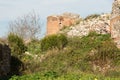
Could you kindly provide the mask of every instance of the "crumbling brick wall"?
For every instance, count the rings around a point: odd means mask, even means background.
[[[77,20],[79,20],[79,15],[70,13],[65,13],[61,15],[52,16],[48,16],[47,19],[47,35],[55,34],[59,32],[62,28],[66,26],[67,27],[72,26],[70,25],[76,24]]]
[[[55,34],[59,31],[59,27],[60,23],[58,18],[53,16],[49,16],[47,19],[47,35]]]

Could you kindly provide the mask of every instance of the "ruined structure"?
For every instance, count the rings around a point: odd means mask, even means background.
[[[116,18],[114,17],[120,16],[120,0],[114,0],[112,7],[112,14],[111,18]]]
[[[61,14],[63,15],[48,16],[47,19],[47,35],[55,34],[59,32],[61,28],[62,29],[64,27],[66,27],[76,24],[76,23],[80,18],[78,14],[66,13]]]
[[[120,48],[120,0],[114,0],[113,6],[112,7],[112,11],[110,23],[111,36],[114,40],[118,48]]]
[[[111,34],[111,38],[113,39],[119,49],[120,47],[120,0],[114,0],[112,7],[112,13],[110,14],[103,14],[97,17],[98,18],[93,18],[86,20],[81,20],[79,24],[75,25],[72,24],[76,24],[77,21],[80,20],[79,15],[69,13],[61,14],[63,15],[49,16],[47,19],[47,35],[59,33],[60,32],[60,28],[61,29],[65,26],[70,26],[70,28],[67,32],[67,35],[70,36],[84,36],[88,34],[91,30],[94,31],[95,31],[100,34],[104,34],[109,33]]]
[[[69,25],[69,30],[67,31],[67,35],[70,36],[84,36],[88,34],[89,34],[90,31],[95,31],[100,34],[103,34],[110,33],[110,26],[109,28],[110,24],[110,18],[111,14],[104,14],[100,15],[97,17],[85,20],[84,20],[81,18],[80,18],[78,14],[64,13],[65,14],[54,16],[48,16],[47,21],[47,35],[55,34],[58,33],[62,33],[62,31],[59,31],[64,27],[68,27]],[[77,23],[79,24],[76,24]],[[75,24],[77,25],[74,25]]]
[[[0,42],[0,77],[4,75],[7,75],[10,71],[10,62],[11,56],[10,55],[11,51],[9,47],[6,45]]]
[[[67,33],[68,36],[82,36],[80,37],[88,35],[90,31],[94,31],[98,33],[99,34],[105,34],[110,33],[110,26],[109,28],[110,24],[110,18],[111,14],[104,14],[100,15],[97,17],[85,20],[80,21],[80,23],[74,26],[69,27],[71,28]]]

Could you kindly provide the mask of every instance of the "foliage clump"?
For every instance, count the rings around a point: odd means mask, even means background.
[[[38,80],[40,79],[44,80],[48,79],[55,80],[75,80],[84,79],[82,80],[91,79],[96,79],[100,80],[102,78],[103,80],[106,79],[106,80],[108,79],[115,80],[111,77],[114,77],[119,80],[119,72],[120,74],[119,65],[120,65],[119,63],[120,57],[119,59],[120,51],[116,46],[110,37],[110,34],[98,34],[95,32],[90,32],[90,34],[86,36],[80,37],[69,37],[69,38],[61,34],[48,36],[41,40],[40,42],[42,51],[45,51],[46,54],[41,54],[43,55],[35,59],[28,57],[28,58],[25,64],[25,61],[24,61],[26,69],[24,72],[28,74],[32,73],[36,73],[37,72],[41,74],[35,74],[29,75],[31,77],[27,77],[29,76],[27,75],[19,77],[18,76],[14,76],[10,79],[27,79],[31,80],[34,79]],[[102,70],[107,71],[103,74],[102,75]],[[105,65],[110,66],[107,70],[105,66],[107,66]],[[94,65],[97,66],[96,70],[94,69]],[[35,41],[34,46],[35,44],[39,44]],[[97,74],[100,74],[100,76],[97,76]],[[89,76],[88,73],[91,73]],[[116,63],[118,64],[113,64]],[[28,56],[27,54],[26,56]],[[82,75],[81,73],[82,71]],[[50,50],[51,49],[53,50]],[[93,75],[94,74],[96,75]]]
[[[58,34],[60,35],[52,35],[48,36],[41,40],[41,49],[44,51],[55,48],[61,49],[65,47],[67,43],[67,37],[64,35],[62,34]]]
[[[95,60],[100,60],[104,62],[106,62],[108,60],[116,61],[116,59],[120,54],[119,55],[120,51],[116,46],[115,44],[110,37],[110,34],[103,34],[105,35],[98,34],[94,33],[96,32],[92,32],[87,36],[85,37],[87,37],[89,41],[88,46],[91,46],[91,50],[96,50],[96,52],[94,52],[94,54],[91,58]],[[118,59],[117,60],[118,62]]]
[[[11,51],[12,55],[18,57],[19,59],[22,55],[27,49],[25,45],[24,46],[24,42],[22,38],[15,34],[11,33],[8,35],[8,43],[11,49]]]
[[[91,14],[93,15],[89,15],[83,20],[86,20],[96,18],[100,16],[99,14]]]
[[[119,80],[119,78],[114,78],[106,77],[99,75],[88,74],[82,73],[77,74],[79,73],[75,74],[77,73],[68,73],[65,75],[61,75],[56,77],[55,75],[54,77],[55,73],[53,75],[53,73],[49,75],[51,76],[45,76],[45,74],[37,73],[35,74],[30,75],[18,76],[11,76],[13,77],[9,79],[12,80]]]
[[[33,54],[40,54],[42,52],[41,49],[41,42],[39,40],[35,39],[33,40],[29,43],[27,45],[27,51]]]

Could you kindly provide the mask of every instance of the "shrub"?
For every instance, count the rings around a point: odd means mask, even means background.
[[[99,14],[91,14],[93,15],[89,15],[83,20],[86,20],[96,18],[100,16]]]
[[[65,35],[61,34],[57,35],[52,35],[48,36],[41,40],[41,48],[43,51],[48,50],[53,48],[57,48],[61,49],[65,47],[67,43],[67,37]]]
[[[75,73],[69,73],[65,75],[58,76],[57,78],[55,77],[46,77],[43,75],[39,73],[35,74],[21,76],[13,76],[8,80],[120,80],[120,78],[114,78],[106,77],[99,75],[88,74],[82,73],[77,74]]]
[[[80,74],[76,74],[82,72],[99,74],[99,72],[95,71],[94,73],[92,66],[93,66],[91,63],[98,60],[100,62],[97,62],[98,66],[103,66],[104,69],[104,64],[102,64],[100,63],[104,62],[105,62],[106,58],[109,60],[110,60],[110,67],[112,68],[113,72],[112,74],[107,74],[110,72],[108,71],[107,70],[106,76],[112,75],[117,77],[120,76],[116,74],[119,74],[119,70],[114,72],[114,66],[111,61],[113,61],[113,60],[117,62],[118,60],[115,59],[117,59],[116,56],[119,55],[119,50],[117,49],[115,45],[112,41],[109,34],[102,35],[94,32],[90,32],[90,34],[81,38],[79,37],[73,37],[66,40],[64,42],[64,38],[66,36],[59,34],[61,35],[53,35],[46,37],[45,38],[41,40],[41,48],[45,48],[46,47],[45,45],[49,43],[49,45],[53,44],[51,45],[53,46],[49,46],[47,49],[58,48],[59,45],[59,47],[61,50],[56,49],[46,52],[44,52],[48,54],[43,54],[44,60],[43,58],[40,62],[40,58],[42,57],[34,59],[30,56],[27,55],[23,57],[26,59],[22,61],[25,63],[25,69],[24,73],[27,74],[39,72],[40,74],[30,75],[19,77],[17,77],[17,78],[13,76],[11,79],[12,80],[15,78],[15,80],[41,80],[49,80],[47,79],[56,80],[80,80],[78,79],[84,80],[91,79],[89,80],[94,80],[95,78],[99,80],[104,80],[104,79],[108,80],[108,79],[112,80],[112,78],[105,78],[100,76],[100,77],[95,76],[97,75]],[[91,56],[90,54],[92,50],[96,53]],[[65,47],[65,49],[61,49],[61,48]],[[66,46],[67,41],[68,43]],[[64,37],[60,37],[63,36],[65,36]],[[65,45],[64,43],[66,41]],[[37,44],[36,42],[35,44]],[[119,56],[118,57],[119,60]],[[60,46],[61,45],[63,46]],[[119,66],[118,67],[119,69]],[[69,73],[71,74],[68,74]]]
[[[22,52],[23,54],[26,50],[27,49],[26,46],[25,46],[22,38],[14,34],[10,33],[8,36],[8,42],[11,49],[12,55],[17,56],[15,57],[19,57],[22,56]]]
[[[33,54],[37,54],[41,53],[41,42],[38,40],[32,40],[27,46],[27,51]]]
[[[57,38],[57,47],[60,49],[64,48],[68,42],[67,39],[67,37],[65,35],[61,34],[62,35],[58,35]]]
[[[49,71],[45,73],[44,76],[47,77],[55,78],[59,76],[58,75],[57,72],[53,71]]]
[[[98,52],[96,57],[97,59],[101,59],[102,61],[106,61],[108,59],[116,60],[114,59],[117,58],[117,53],[118,55],[120,51],[119,51],[114,43],[110,41],[105,41],[103,42],[99,45],[96,47],[96,49]]]
[[[120,71],[116,71],[112,70],[114,71],[109,71],[104,75],[108,76],[115,77],[118,78],[116,77],[120,78]]]
[[[119,55],[120,51],[116,46],[115,44],[110,37],[110,34],[100,35],[102,34],[96,34],[93,32],[92,32],[86,37],[90,38],[87,40],[91,42],[87,43],[89,44],[86,46],[92,45],[91,48],[92,46],[92,50],[96,50],[97,51],[95,55],[91,57],[93,61],[96,60],[102,60],[104,62],[108,59],[112,59],[112,61],[116,61],[116,59],[120,54]],[[92,43],[93,44],[90,44],[88,43]]]
[[[119,55],[120,57],[120,51],[116,46],[110,37],[110,34],[103,34],[105,35],[101,34],[98,34],[94,32],[89,32],[91,33],[87,36],[81,37],[83,38],[76,37],[70,38],[68,44],[69,47],[71,47],[73,53],[77,53],[82,55],[79,56],[82,57],[86,60],[87,58],[87,61],[99,61],[101,63],[102,61],[102,63],[104,62],[105,63],[109,60],[117,64],[119,64],[119,59],[120,61]]]

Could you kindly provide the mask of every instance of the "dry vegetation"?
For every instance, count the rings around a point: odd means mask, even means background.
[[[21,67],[19,71],[20,75],[22,74],[24,76],[18,77],[20,76],[14,76],[9,80],[35,80],[33,79],[40,80],[44,80],[48,79],[53,80],[77,80],[82,79],[80,80],[85,80],[89,79],[92,80],[96,78],[98,80],[109,80],[107,79],[114,80],[119,80],[120,78],[120,68],[119,70],[120,64],[120,51],[113,42],[109,34],[102,35],[100,34],[96,34],[95,32],[91,32],[88,36],[85,36],[81,38],[77,37],[68,38],[63,35],[62,36],[64,36],[64,38],[67,38],[67,44],[61,48],[59,46],[65,44],[59,41],[65,40],[59,36],[61,35],[59,35],[50,36],[41,40],[37,40],[30,43],[31,45],[26,46],[28,47],[32,50],[34,50],[30,53],[29,54],[31,55],[26,54],[22,54],[22,57],[18,59],[22,62],[22,64],[25,66],[18,66]],[[50,43],[49,44],[48,46],[48,43],[44,43],[45,45],[37,45],[40,44],[44,41],[44,40]],[[61,43],[54,45],[53,43],[58,41]],[[36,50],[37,49],[38,53],[36,54],[34,53]],[[47,44],[47,48],[47,50],[44,46],[46,46]],[[15,65],[18,63],[17,62],[13,64]],[[39,48],[36,47],[40,46],[39,47]],[[27,50],[28,52],[30,51],[28,50]],[[33,43],[33,47],[32,45]],[[53,48],[52,46],[53,44]]]

